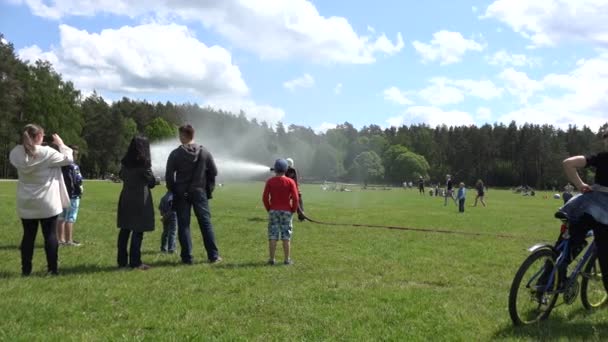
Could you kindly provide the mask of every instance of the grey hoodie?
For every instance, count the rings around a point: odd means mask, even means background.
[[[217,175],[217,169],[213,158],[209,151],[200,145],[192,144],[187,144],[180,146],[171,152],[168,158],[167,162],[165,178],[168,190],[177,196],[183,196],[184,193],[195,191],[204,191],[210,199],[215,185],[215,179]]]

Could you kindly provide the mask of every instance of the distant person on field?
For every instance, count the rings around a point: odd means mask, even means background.
[[[562,196],[562,198],[565,205],[573,196],[573,192],[574,188],[569,182],[564,188],[564,192]]]
[[[163,222],[163,232],[161,236],[161,252],[166,253],[174,253],[176,249],[177,225],[177,215],[173,205],[173,194],[168,190],[165,195],[161,199],[159,205],[159,209],[161,217],[161,221]]]
[[[215,181],[218,171],[212,155],[208,150],[201,145],[195,143],[194,138],[195,130],[191,125],[187,124],[179,127],[179,137],[181,145],[170,153],[167,161],[165,177],[167,189],[173,193],[174,199],[174,207],[177,213],[178,227],[178,237],[181,249],[181,259],[183,264],[193,264],[192,243],[190,228],[191,216],[191,210],[193,210],[198,222],[209,263],[217,263],[222,261],[216,243],[214,231],[211,221],[209,202],[215,187]]]
[[[288,166],[287,160],[282,159],[276,159],[274,167],[275,176],[267,180],[264,189],[262,199],[269,216],[268,230],[269,250],[269,256],[268,265],[275,265],[275,254],[277,242],[280,238],[283,242],[284,260],[284,264],[289,265],[292,263],[291,258],[291,253],[290,242],[293,228],[292,223],[292,215],[297,211],[299,202],[297,186],[293,180],[285,176]]]
[[[459,212],[464,213],[466,194],[466,190],[464,182],[460,182],[459,185],[456,198],[458,201],[459,208]]]
[[[78,146],[70,146],[73,151],[74,162],[61,168],[62,170],[64,182],[70,199],[70,206],[64,209],[63,213],[58,216],[57,227],[57,233],[59,245],[70,246],[80,246],[80,242],[73,239],[73,227],[77,218],[79,210],[80,202],[83,192],[83,178],[76,160],[78,155]]]
[[[485,190],[483,181],[480,179],[478,179],[475,186],[477,193],[473,207],[477,206],[478,199],[481,203],[485,208],[486,204],[484,201],[485,191]]]
[[[449,198],[453,200],[456,205],[456,199],[454,198],[453,187],[453,182],[450,174],[446,175],[446,190],[444,194],[444,206],[447,206],[448,201],[448,197]]]
[[[294,180],[295,183],[298,190],[299,204],[297,212],[299,221],[304,221],[305,219],[303,204],[301,192],[299,188],[298,177],[298,173],[296,169],[294,167],[294,163],[293,159],[289,158],[286,159],[288,166],[286,173],[285,171],[285,176],[293,180]]]
[[[121,159],[121,168],[119,174],[124,183],[120,194],[117,213],[117,225],[119,232],[117,246],[117,261],[119,269],[129,267],[142,270],[147,270],[151,267],[141,262],[141,248],[144,232],[155,230],[154,208],[151,191],[156,184],[156,179],[151,170],[150,146],[147,138],[140,136],[136,136],[131,141],[125,156]],[[130,247],[128,251],[129,237],[130,241]]]
[[[424,180],[422,176],[420,176],[418,180],[418,182],[419,194],[424,195]]]
[[[64,182],[61,167],[73,163],[73,151],[63,143],[62,139],[56,134],[52,134],[52,141],[58,147],[58,151],[48,146],[42,146],[44,138],[44,131],[40,126],[33,124],[27,124],[21,134],[21,143],[12,149],[9,156],[10,163],[16,168],[18,173],[16,206],[23,228],[23,235],[20,247],[22,276],[27,276],[31,274],[35,240],[39,223],[44,237],[44,246],[47,262],[47,270],[50,275],[58,275],[58,243],[56,233],[56,226],[57,216],[63,212],[63,208],[69,207],[70,201]]]

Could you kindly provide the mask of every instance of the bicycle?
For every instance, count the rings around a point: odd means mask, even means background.
[[[582,255],[577,263],[569,262],[572,251],[570,244],[570,236],[568,218],[565,213],[557,212],[554,216],[562,221],[560,232],[561,240],[556,246],[544,243],[536,244],[528,249],[531,253],[520,266],[513,280],[509,295],[509,312],[514,325],[526,325],[536,323],[547,318],[556,304],[558,298],[561,293],[565,304],[573,304],[579,292],[583,306],[588,310],[594,310],[607,302],[608,296],[603,286],[601,271],[596,255],[596,246],[593,240],[578,256]],[[593,235],[591,229],[587,234],[585,242]],[[568,266],[573,270],[568,274]],[[579,275],[582,279],[579,285]]]

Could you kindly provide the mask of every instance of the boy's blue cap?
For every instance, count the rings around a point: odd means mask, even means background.
[[[284,159],[277,159],[275,162],[273,170],[276,172],[283,173],[287,171],[288,165],[287,161]]]

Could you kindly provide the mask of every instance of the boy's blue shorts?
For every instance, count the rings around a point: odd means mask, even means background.
[[[271,210],[269,211],[268,238],[270,240],[279,240],[279,236],[281,240],[290,240],[292,233],[292,219],[293,213],[289,211]]]
[[[71,198],[70,201],[70,207],[64,209],[63,213],[59,215],[58,219],[69,223],[75,223],[78,215],[80,198]]]

